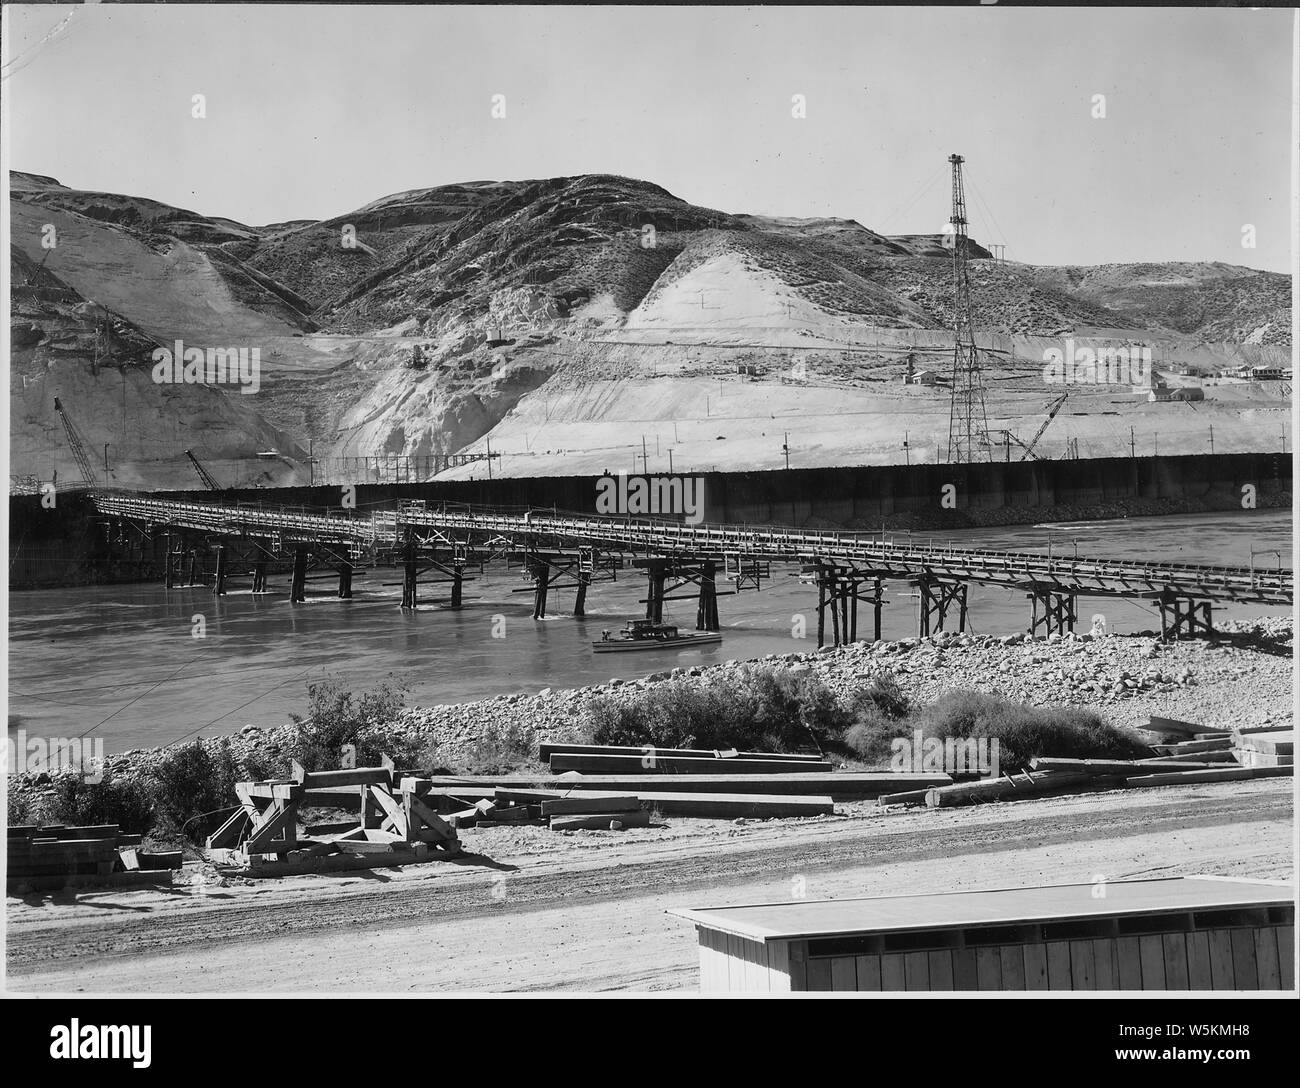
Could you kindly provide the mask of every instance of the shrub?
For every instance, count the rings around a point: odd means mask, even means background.
[[[893,674],[885,669],[871,677],[870,682],[855,693],[850,705],[851,714],[856,717],[865,713],[871,721],[880,716],[887,719],[896,720],[906,717],[912,710],[911,702]]]
[[[595,743],[670,748],[735,748],[778,752],[807,748],[815,737],[819,743],[825,736],[838,736],[850,719],[849,712],[818,676],[782,667],[748,664],[739,668],[712,671],[697,678],[680,678],[663,681],[629,698],[595,697],[584,707],[584,719]]]
[[[42,799],[34,801],[28,811],[27,822],[43,824],[90,825],[117,824],[123,832],[145,834],[152,830],[155,822],[155,811],[150,780],[143,776],[118,777],[106,772],[98,783],[87,781],[80,774],[66,773],[53,776],[50,792]]]
[[[1147,746],[1137,737],[1107,723],[1095,711],[1069,708],[1043,708],[1008,702],[995,696],[972,691],[950,691],[914,717],[913,728],[919,728],[926,738],[990,737],[999,739],[999,763],[1004,770],[1025,767],[1034,756],[1083,758],[1134,759],[1147,752]]]
[[[308,710],[305,716],[291,715],[296,735],[286,746],[286,755],[298,761],[308,771],[338,768],[345,744],[354,746],[356,766],[377,766],[382,755],[388,755],[400,766],[420,765],[429,753],[430,743],[413,734],[399,722],[405,699],[406,686],[390,676],[371,691],[363,692],[358,700],[338,680],[330,679],[308,684]]]
[[[856,710],[854,723],[845,731],[842,740],[843,747],[862,761],[873,764],[888,762],[891,751],[891,743],[894,737],[905,735],[905,725],[885,714],[877,705],[870,701]]]
[[[199,740],[169,751],[152,770],[153,794],[160,832],[172,836],[185,835],[195,842],[201,841],[224,822],[237,802],[234,790],[235,783],[253,777],[235,760],[229,741],[223,737],[215,747],[215,753]]]

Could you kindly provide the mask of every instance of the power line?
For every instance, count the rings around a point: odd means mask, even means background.
[[[943,168],[939,166],[921,188],[915,192],[911,199],[903,206],[898,208],[884,219],[881,223],[879,229],[881,233],[900,216],[910,210],[922,197],[926,195],[943,174]]]

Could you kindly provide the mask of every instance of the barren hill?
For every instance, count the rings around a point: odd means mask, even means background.
[[[821,436],[800,449],[802,465],[901,461],[906,433],[931,434],[934,441],[909,446],[931,460],[946,428],[946,391],[900,385],[903,362],[944,372],[951,352],[952,291],[950,253],[940,235],[882,235],[851,219],[737,215],[692,204],[649,182],[609,175],[445,185],[390,194],[340,216],[255,227],[137,197],[77,190],[39,174],[11,174],[15,283],[44,277],[121,324],[118,342],[87,341],[86,312],[34,307],[14,319],[15,379],[31,383],[41,368],[82,367],[93,379],[68,400],[88,433],[142,459],[127,475],[163,487],[192,481],[183,453],[200,421],[209,454],[226,460],[227,478],[293,481],[391,472],[396,459],[485,449],[490,438],[504,473],[529,474],[596,471],[630,464],[641,434],[673,432],[678,469],[767,464],[778,422]],[[1042,351],[1082,328],[1111,328],[1203,368],[1283,358],[1290,341],[1288,277],[1222,264],[1153,264],[1047,268],[996,261],[974,240],[969,251],[977,325],[1003,361],[990,363],[990,424],[1033,431],[1050,393],[1041,380]],[[256,397],[228,388],[173,387],[159,401],[175,419],[144,437],[98,380],[106,363],[147,382],[149,351],[179,339],[196,346],[259,348],[263,381]],[[1106,454],[1134,422],[1102,400],[1116,391],[1081,390],[1044,447],[1077,436],[1082,456]],[[11,445],[15,474],[73,469],[44,398],[22,405],[33,431]],[[1246,447],[1286,399],[1266,388],[1223,397],[1215,427],[1221,448]],[[1161,447],[1195,421],[1184,408]],[[1069,416],[1124,416],[1125,420],[1082,420],[1072,436]],[[58,232],[55,249],[42,245],[49,224]],[[318,465],[303,463],[310,442]]]

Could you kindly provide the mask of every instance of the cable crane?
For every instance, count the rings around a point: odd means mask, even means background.
[[[221,487],[196,457],[191,450],[187,449],[184,454],[189,460],[205,486],[208,490],[217,491],[223,490]]]
[[[1027,443],[1022,441],[1011,430],[1003,429],[991,433],[1003,435],[1007,451],[1007,460],[1010,461],[1010,443],[1014,442],[1024,450],[1019,459],[1023,461],[1030,457],[1038,458],[1034,451],[1043,435],[1068,398],[1069,393],[1063,393],[1052,401],[1049,405],[1046,417],[1031,440]]]
[[[99,487],[87,453],[85,445],[79,433],[61,403],[60,398],[54,397],[54,407],[61,419],[67,435],[69,446],[76,461],[86,487],[94,491]]]

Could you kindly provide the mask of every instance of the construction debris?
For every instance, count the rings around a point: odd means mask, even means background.
[[[31,890],[56,890],[67,887],[155,885],[171,885],[173,870],[181,868],[180,852],[153,854],[140,851],[142,835],[122,833],[118,824],[84,826],[47,825],[42,827],[25,825],[8,827],[6,887],[10,894]]]

